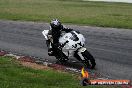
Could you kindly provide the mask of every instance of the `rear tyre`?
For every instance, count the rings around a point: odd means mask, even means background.
[[[60,48],[59,49],[57,44],[55,47],[55,44],[53,49],[54,55],[56,58],[60,63],[64,63],[68,61],[68,57],[64,54]]]
[[[62,52],[57,55],[55,55],[56,59],[61,63],[63,64],[67,62],[69,60],[67,56]]]

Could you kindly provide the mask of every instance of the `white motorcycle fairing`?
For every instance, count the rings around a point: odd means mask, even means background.
[[[62,34],[60,38],[59,37],[59,42],[61,45],[65,45],[64,46],[62,49],[62,51],[67,57],[72,56],[74,55],[74,51],[75,51],[80,48],[84,46],[85,42],[85,39],[83,35],[79,33],[78,33],[75,31],[70,31],[72,32]],[[48,35],[48,31],[50,30],[44,30],[42,33],[47,41],[49,39],[52,37]]]
[[[64,62],[68,60],[69,58],[67,57],[74,57],[80,61],[86,66],[89,67],[89,65],[92,70],[95,66],[96,64],[94,57],[87,51],[88,50],[84,47],[85,43],[85,39],[83,35],[75,31],[70,31],[72,32],[64,33],[65,34],[62,33],[59,39],[59,43],[61,44],[61,49],[59,46],[58,49],[59,47],[62,51],[64,55],[65,53],[66,58],[62,56],[59,58],[58,59],[55,55],[56,59],[57,59],[61,62]],[[44,30],[42,33],[44,36],[46,40],[50,40],[50,44],[49,44],[48,48],[51,48],[52,50],[52,46],[53,40],[51,35],[48,35],[49,30]],[[89,63],[90,61],[90,65]]]
[[[77,31],[74,31],[67,33],[61,36],[59,40],[60,45],[61,44],[64,44],[65,42],[69,42],[67,43],[66,44],[63,48],[64,49],[75,49],[75,50],[82,47],[82,45],[83,47],[85,43],[85,39],[83,35],[79,33],[75,32]]]
[[[64,44],[66,45],[62,48],[63,54],[64,52],[66,56],[73,56],[74,55],[74,51],[75,51],[80,48],[84,46],[85,42],[85,39],[83,35],[79,33],[75,32],[77,31],[71,31],[73,32],[66,33],[60,37],[59,42],[60,44]]]

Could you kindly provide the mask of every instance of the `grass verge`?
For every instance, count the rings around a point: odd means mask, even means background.
[[[62,22],[66,23],[79,24],[89,25],[96,26],[108,27],[127,28],[131,28],[132,30],[132,4],[122,3],[115,3],[97,2],[87,2],[80,0],[0,0],[0,19],[16,20],[35,21],[41,21],[48,22],[53,18],[59,18]]]
[[[21,66],[21,65],[14,60],[8,57],[0,57],[0,87],[3,88],[70,88],[79,86],[78,82],[79,81],[75,79],[72,75],[67,73],[63,73],[55,71],[49,69],[45,70],[37,70]]]
[[[76,77],[69,73],[57,71],[51,69],[39,70],[35,68],[35,69],[23,66],[17,61],[13,59],[10,57],[0,57],[0,87],[3,88],[83,88],[79,83],[80,81]],[[100,86],[87,86],[87,88],[116,88],[118,87]]]

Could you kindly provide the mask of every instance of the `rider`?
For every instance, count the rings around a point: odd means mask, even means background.
[[[52,21],[51,19],[50,25],[50,29],[48,34],[50,37],[51,35],[53,40],[52,47],[53,48],[49,48],[48,53],[50,55],[54,54],[54,56],[56,52],[57,54],[59,52],[60,56],[61,54],[64,55],[62,51],[61,53],[61,50],[57,47],[60,47],[59,39],[62,33],[63,32],[67,33],[73,31],[73,29],[67,28],[64,27],[59,20],[55,19],[53,19]],[[48,41],[47,39],[47,45],[51,44],[50,43],[49,39]],[[53,51],[54,51],[54,52],[53,53]],[[58,56],[59,55],[57,55],[57,56]]]
[[[61,35],[63,32],[67,33],[73,31],[73,29],[67,28],[64,27],[59,20],[55,19],[53,19],[50,23],[50,31],[49,29],[48,35],[50,38],[48,39],[52,39],[52,43],[51,42],[51,40],[47,40],[46,42],[48,47],[50,47],[48,49],[48,53],[49,55],[53,55],[58,59],[60,60],[60,56],[63,62],[63,60],[69,60],[68,59],[66,55],[65,55],[59,47],[63,46],[59,43],[59,39]],[[79,60],[82,60],[88,63],[89,64],[87,60],[85,60],[81,57],[85,56],[83,54],[87,55],[87,58],[91,59],[95,58],[88,52],[82,52],[78,50],[76,51],[74,56]],[[90,68],[95,68],[93,67],[97,64],[93,61],[94,62],[91,62],[95,64]],[[50,45],[50,43],[52,47],[51,49]],[[62,58],[63,56],[63,59]]]

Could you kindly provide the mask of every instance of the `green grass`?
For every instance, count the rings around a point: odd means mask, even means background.
[[[83,88],[79,83],[80,81],[75,77],[71,74],[69,73],[60,72],[53,70],[50,69],[46,70],[37,70],[25,67],[24,67],[17,62],[15,61],[17,60],[15,60],[10,57],[0,57],[0,88]],[[85,88],[112,88],[110,85],[110,87],[108,86],[88,86]],[[113,87],[113,88],[117,88],[118,87]]]
[[[70,88],[75,86],[75,87],[79,86],[79,82],[78,81],[80,80],[76,80],[72,75],[67,73],[63,73],[51,70],[36,70],[29,68],[23,67],[19,64],[15,62],[11,59],[7,57],[0,57],[0,88]]]
[[[35,21],[39,21],[48,22],[52,19],[55,18],[61,19],[60,20],[65,23],[79,24],[95,26],[111,27],[124,28],[132,28],[132,4],[120,3],[114,3],[96,2],[86,2],[79,0],[0,0],[0,19],[15,20]]]

